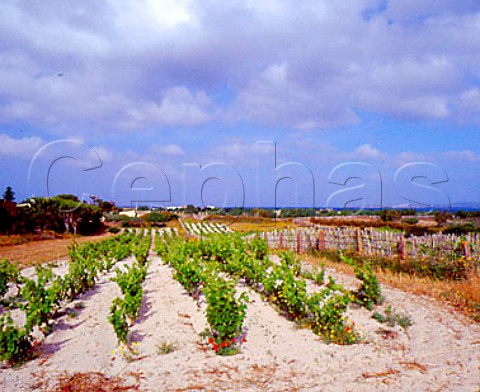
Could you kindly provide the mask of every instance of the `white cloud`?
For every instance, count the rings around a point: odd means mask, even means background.
[[[227,120],[309,129],[337,127],[358,122],[357,113],[363,111],[388,114],[403,119],[434,120],[478,118],[478,56],[480,49],[480,4],[475,0],[437,2],[408,0],[383,2],[371,0],[286,2],[260,1],[242,3],[221,1],[201,2],[191,0],[173,1],[98,2],[84,1],[74,4],[41,5],[7,0],[0,4],[0,36],[3,44],[0,50],[0,122],[4,124],[19,120],[57,132],[73,134],[83,129],[113,133],[120,129],[131,131],[147,127],[194,126],[208,122]],[[217,93],[227,87],[232,96],[226,101]]]
[[[101,146],[93,146],[89,152],[89,158],[96,160],[100,159],[103,162],[109,162],[113,160],[114,155],[113,151],[105,147]]]
[[[457,105],[458,105],[459,116],[461,117],[462,122],[469,123],[480,122],[480,88],[472,88],[460,94]]]
[[[463,150],[461,151],[448,151],[443,154],[446,158],[456,160],[465,161],[473,163],[477,163],[480,162],[480,154],[470,150]]]
[[[40,138],[35,136],[31,137],[26,137],[18,139],[13,138],[5,134],[0,134],[0,156],[9,156],[17,158],[31,159],[34,154],[46,143]]]
[[[360,156],[360,157],[369,158],[377,158],[380,156],[380,152],[369,144],[368,143],[362,145],[355,149],[354,153]]]
[[[174,156],[182,156],[186,153],[185,152],[181,147],[175,144],[168,144],[164,145],[156,145],[152,146],[149,150],[149,154]]]

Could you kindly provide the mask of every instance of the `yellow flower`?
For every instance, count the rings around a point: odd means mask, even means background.
[[[138,352],[135,348],[133,351],[134,354],[138,354]]]
[[[112,350],[112,354],[115,355],[116,354],[116,350]]]

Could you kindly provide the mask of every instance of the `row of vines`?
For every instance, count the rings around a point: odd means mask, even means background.
[[[132,243],[131,247],[135,260],[132,266],[125,265],[123,269],[117,267],[115,270],[116,276],[113,280],[117,283],[122,293],[122,297],[116,297],[113,301],[110,310],[109,321],[112,325],[117,337],[118,343],[126,346],[128,350],[133,351],[132,344],[134,342],[129,341],[130,328],[138,317],[143,297],[143,290],[142,285],[147,275],[147,270],[148,262],[147,258],[151,243],[151,232],[146,233],[143,229]]]
[[[34,277],[26,277],[21,274],[18,267],[4,259],[0,263],[0,298],[1,302],[0,331],[0,360],[4,360],[12,365],[18,365],[33,357],[35,353],[34,349],[42,339],[38,339],[39,333],[44,337],[50,333],[53,321],[68,304],[84,293],[93,288],[99,276],[111,270],[116,263],[131,254],[133,248],[136,253],[140,246],[136,245],[140,239],[135,233],[126,231],[122,234],[99,242],[80,245],[74,243],[69,249],[68,273],[57,275],[52,267],[36,266]]]
[[[162,237],[158,237],[155,245],[157,253],[175,270],[174,276],[198,302],[206,301],[206,312],[210,330],[205,332],[205,336],[218,354],[228,354],[237,351],[240,344],[245,341],[245,332],[243,326],[248,300],[246,294],[238,295],[236,289],[239,279],[274,306],[279,313],[303,327],[310,329],[327,343],[352,344],[358,341],[360,337],[353,323],[348,320],[346,313],[349,305],[354,302],[371,309],[380,301],[381,295],[377,279],[368,264],[357,267],[357,276],[362,282],[361,286],[355,291],[348,290],[329,276],[325,283],[324,270],[303,271],[299,259],[291,252],[281,252],[279,263],[270,257],[267,242],[259,238],[251,238],[247,241],[238,235],[222,235],[212,236],[202,241],[193,239],[186,240],[178,236],[166,234]],[[321,289],[312,293],[307,290],[307,283]]]

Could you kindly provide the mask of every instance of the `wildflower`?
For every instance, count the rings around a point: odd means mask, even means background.
[[[242,339],[243,343],[246,343],[247,342],[246,338],[244,338]]]
[[[210,344],[213,344],[214,342],[213,338],[211,336],[208,340],[209,345]]]
[[[225,348],[225,342],[222,341],[221,346],[223,348]]]
[[[38,345],[38,341],[36,339],[33,343],[33,347],[36,347]]]
[[[235,343],[235,338],[232,338],[231,341],[233,343]]]
[[[135,348],[133,351],[134,354],[138,354],[138,352]]]
[[[116,349],[112,350],[112,355],[115,355],[116,354],[116,350],[114,350]]]
[[[216,344],[214,344],[213,347],[214,351],[218,352],[217,351],[219,350],[219,346]]]

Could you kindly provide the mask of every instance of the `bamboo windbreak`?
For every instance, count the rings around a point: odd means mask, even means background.
[[[470,233],[460,236],[452,234],[436,234],[408,237],[403,233],[398,233],[369,228],[362,229],[349,227],[316,226],[312,228],[289,229],[266,232],[260,234],[261,238],[265,239],[270,247],[293,250],[301,253],[313,251],[346,251],[371,256],[409,258],[455,259],[459,257],[470,257],[477,258],[480,253],[480,233]]]

